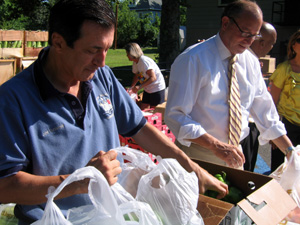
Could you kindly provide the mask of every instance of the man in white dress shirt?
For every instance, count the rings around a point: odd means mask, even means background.
[[[228,92],[228,60],[233,55],[237,55],[236,68],[237,78],[239,85],[241,100],[242,122],[242,130],[240,136],[240,142],[249,134],[248,121],[250,112],[260,132],[260,143],[264,144],[271,140],[284,152],[288,152],[294,148],[286,135],[285,129],[279,118],[271,97],[267,90],[257,58],[247,50],[254,40],[260,36],[259,32],[263,21],[262,11],[257,4],[251,1],[242,0],[233,2],[226,7],[221,19],[221,27],[219,33],[204,42],[191,46],[180,55],[174,62],[171,68],[169,91],[165,117],[165,121],[176,137],[178,146],[192,158],[208,161],[236,168],[242,168],[245,160],[241,147],[228,144],[228,125],[229,121]]]
[[[245,158],[244,169],[250,171],[254,171],[257,158],[258,150],[259,146],[258,135],[259,137],[259,132],[251,116],[249,118],[249,134],[246,138],[242,140],[241,144]],[[277,34],[276,30],[273,25],[267,22],[263,22],[262,26],[260,30],[261,38],[253,42],[249,49],[249,51],[253,53],[257,58],[259,60],[260,57],[265,57],[271,50],[276,42],[277,38]],[[261,65],[262,68],[262,64]]]

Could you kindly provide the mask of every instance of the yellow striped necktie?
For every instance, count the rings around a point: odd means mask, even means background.
[[[229,101],[228,99],[229,107],[229,142],[227,143],[237,146],[239,145],[240,136],[241,132],[241,117],[242,119],[241,110],[240,93],[239,86],[236,75],[235,66],[236,57],[235,55],[229,58],[229,69],[228,73],[229,85]]]

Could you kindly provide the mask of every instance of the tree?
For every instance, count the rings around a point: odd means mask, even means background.
[[[131,11],[129,8],[129,2],[130,1],[126,0],[125,1],[119,2],[118,18],[117,36],[118,34],[117,41],[117,46],[119,47],[123,47],[129,42],[135,41],[138,39],[140,30],[140,20],[137,13],[135,11]],[[114,7],[116,3],[113,3],[113,8],[116,8]]]
[[[48,1],[42,0],[0,0],[0,29],[13,29],[18,30],[22,29],[33,30],[47,30],[48,18],[50,9],[54,4],[58,0],[46,0]]]
[[[153,19],[152,13],[148,13],[144,15],[143,18],[140,18],[140,30],[137,42],[142,46],[157,46],[157,38],[159,34],[160,28],[160,19],[157,15],[155,18],[155,22],[152,22],[152,17]]]
[[[162,0],[161,22],[160,29],[160,35],[159,58],[159,62],[165,64],[167,68],[171,68],[170,67],[174,60],[180,52],[179,41],[180,16],[180,0]]]

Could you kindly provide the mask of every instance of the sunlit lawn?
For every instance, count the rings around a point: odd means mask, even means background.
[[[110,48],[107,54],[106,61],[106,65],[107,65],[112,68],[114,67],[127,66],[131,66],[132,64],[132,62],[128,60],[125,49],[116,49]],[[145,55],[153,59],[157,62],[158,54],[158,49],[156,48],[144,48],[142,49]]]

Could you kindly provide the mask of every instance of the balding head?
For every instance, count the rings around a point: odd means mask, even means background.
[[[262,12],[260,8],[255,2],[248,0],[238,0],[240,1],[235,1],[227,5],[224,9],[222,16],[222,18],[225,16],[229,17],[238,18],[244,16],[245,16],[245,14],[251,15],[251,17],[255,17],[258,18],[262,17]]]
[[[274,26],[267,22],[263,22],[260,32],[262,37],[259,40],[255,40],[250,47],[252,50],[257,56],[258,57],[262,57],[266,56],[273,47],[273,46],[276,42],[277,38],[277,33],[275,28],[274,27]]]
[[[240,1],[235,1],[227,5],[224,10],[222,17],[222,23],[221,28],[219,33],[222,41],[229,51],[233,54],[239,54],[243,52],[250,47],[255,38],[257,38],[263,21],[263,17],[262,12],[259,6],[254,2],[247,0],[238,0]]]

